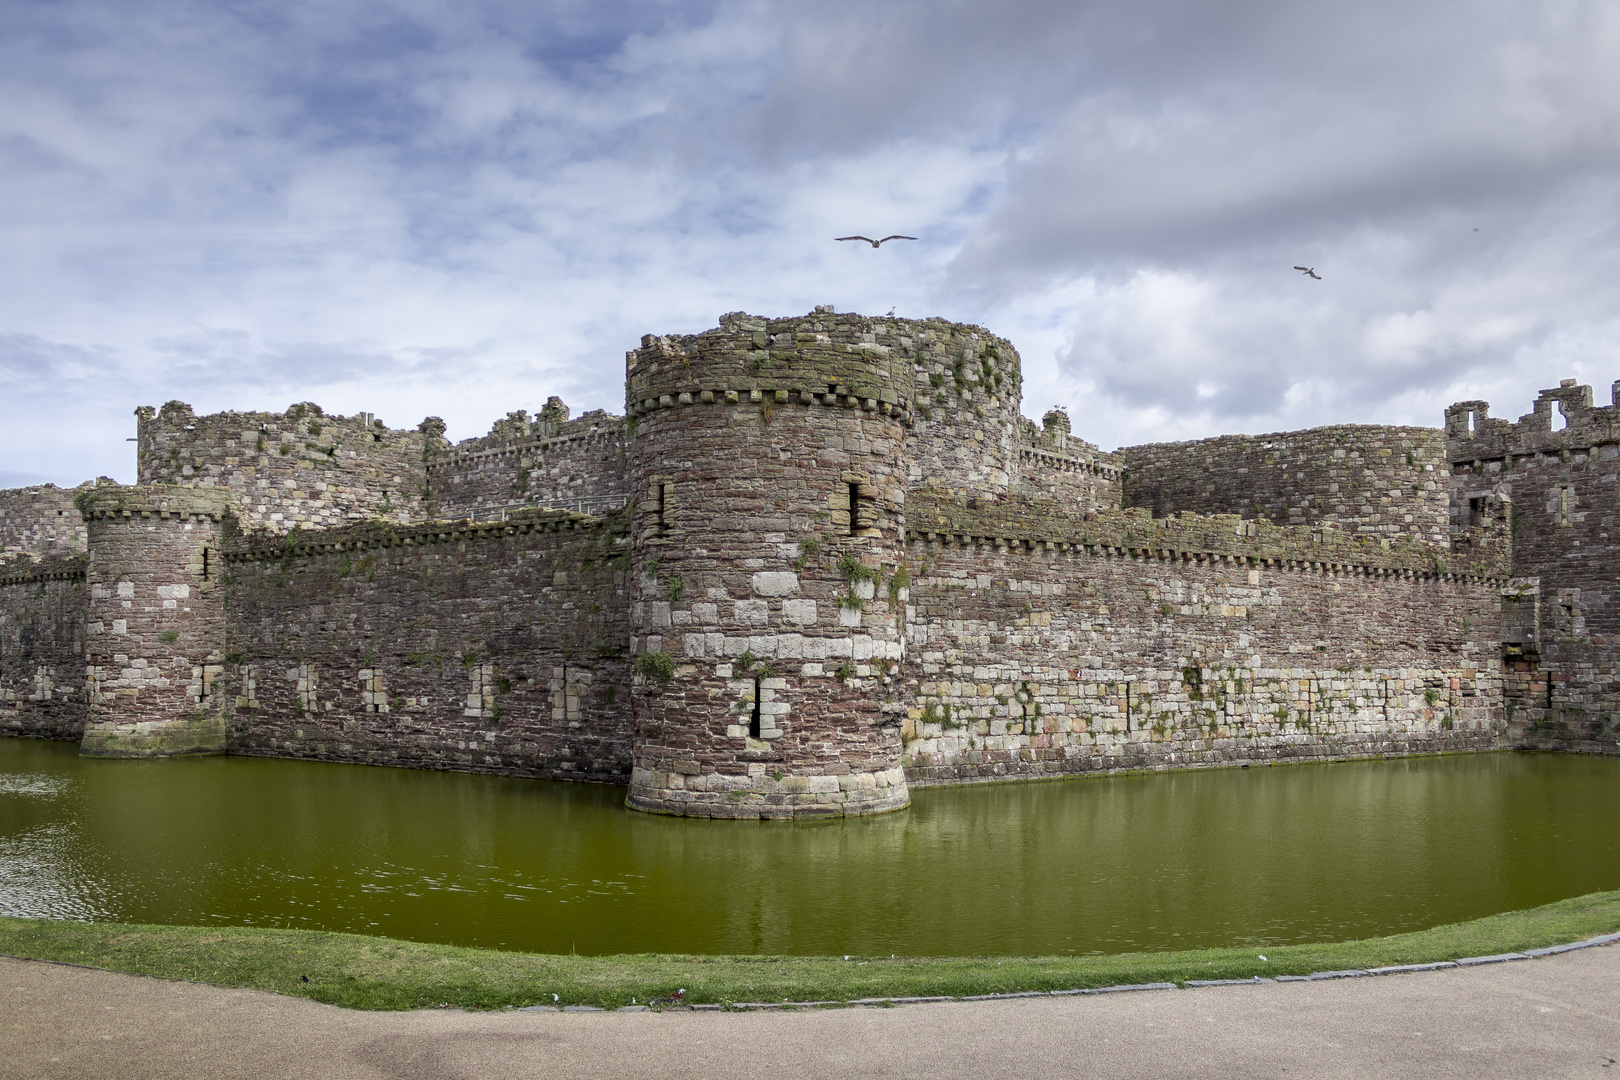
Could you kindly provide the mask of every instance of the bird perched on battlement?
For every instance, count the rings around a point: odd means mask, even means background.
[[[880,247],[880,245],[890,240],[916,240],[916,237],[895,234],[879,239],[873,239],[862,235],[858,235],[834,238],[838,241],[858,240],[868,242],[875,249]]]
[[[1293,268],[1316,280],[1321,280],[1320,276],[1316,273],[1314,267],[1296,266]]]

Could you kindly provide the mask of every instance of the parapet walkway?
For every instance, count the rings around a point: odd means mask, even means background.
[[[573,1013],[356,1012],[256,991],[234,990],[0,958],[6,1008],[0,1023],[0,1075],[10,1078],[319,1078],[323,1080],[498,1080],[547,1077],[679,1080],[940,1078],[1393,1077],[1620,1077],[1620,946],[1580,950],[1526,961],[1452,968],[1390,977],[1211,986],[1193,989],[865,1008],[755,1012]]]

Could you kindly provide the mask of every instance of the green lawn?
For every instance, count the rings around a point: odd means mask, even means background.
[[[411,1009],[446,1004],[471,1010],[554,1003],[612,1007],[669,995],[681,987],[690,1003],[850,1000],[864,997],[949,996],[1282,974],[1427,962],[1545,947],[1620,930],[1620,891],[1596,893],[1539,907],[1406,934],[1347,942],[1251,949],[1215,949],[1086,957],[881,958],[704,956],[650,954],[597,957],[527,954],[419,943],[340,933],[255,928],[160,926],[0,918],[0,954],[228,986],[256,988],[359,1009]]]

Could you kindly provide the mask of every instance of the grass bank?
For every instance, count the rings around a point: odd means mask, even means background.
[[[232,987],[250,987],[358,1009],[389,1010],[449,1005],[473,1010],[558,1003],[611,1007],[665,997],[682,987],[689,1003],[849,1000],[868,997],[957,996],[1198,979],[1239,978],[1429,962],[1539,948],[1620,930],[1620,891],[1596,893],[1539,907],[1406,934],[1338,943],[1071,957],[886,958],[705,956],[651,954],[592,957],[516,953],[411,942],[349,934],[245,927],[186,927],[0,918],[0,950],[3,954]]]

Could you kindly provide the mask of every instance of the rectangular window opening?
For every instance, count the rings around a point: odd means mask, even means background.
[[[1124,710],[1125,730],[1126,734],[1131,732],[1131,685],[1128,681],[1124,683]]]
[[[656,527],[658,535],[664,535],[667,530],[667,521],[666,514],[668,502],[669,484],[660,482],[657,486]]]
[[[860,527],[859,516],[859,484],[851,482],[848,486],[849,536],[858,536]]]
[[[754,696],[749,727],[749,738],[760,739],[762,718],[761,709],[761,678],[755,675],[754,682]]]
[[[209,580],[209,549],[205,548],[202,551],[202,571],[201,576],[203,581]]]

